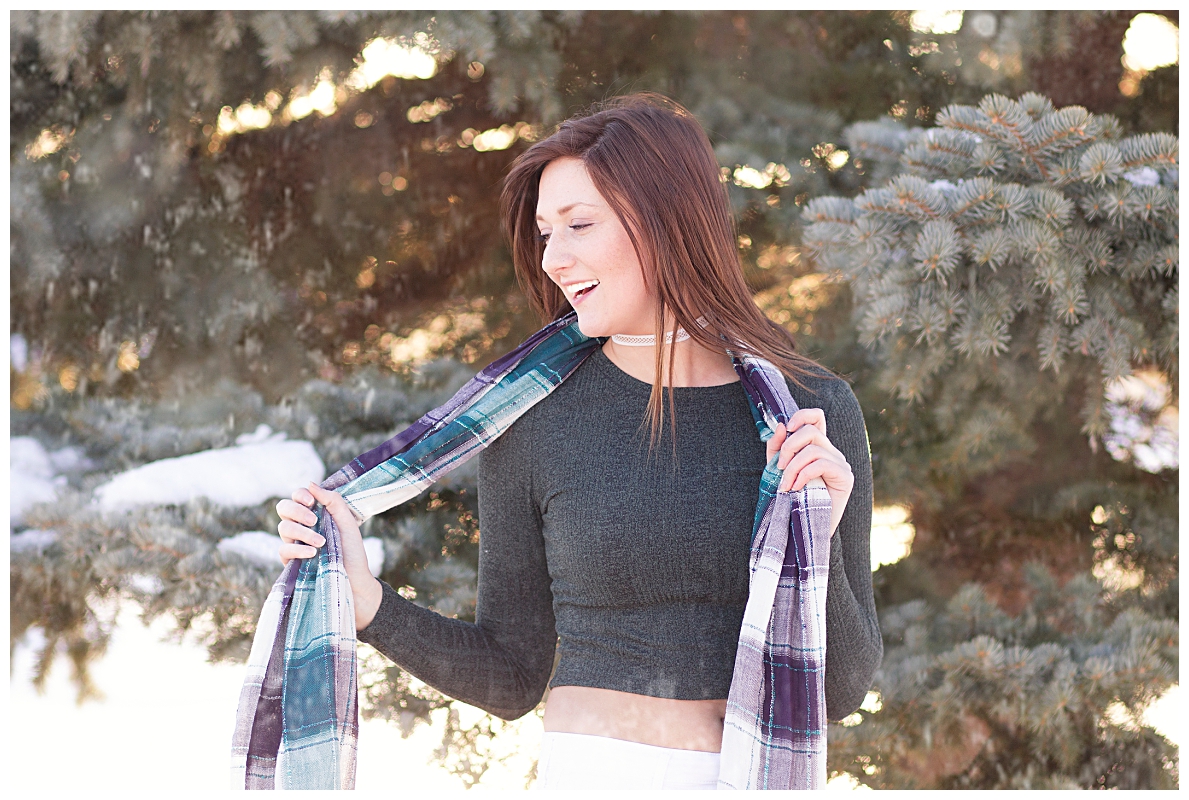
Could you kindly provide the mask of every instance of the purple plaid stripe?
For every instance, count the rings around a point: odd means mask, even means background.
[[[797,492],[777,493],[779,474],[774,456],[761,477],[750,561],[751,582],[728,700],[719,788],[811,789],[824,787],[826,738],[824,693],[825,609],[829,556],[830,497],[819,479]],[[242,690],[233,747],[233,782],[236,788],[353,788],[358,723],[354,619],[349,584],[343,571],[339,530],[327,513],[319,513],[318,529],[328,541],[316,559],[290,562],[272,588],[261,614]],[[322,483],[324,488],[340,491],[360,520],[405,501],[486,447],[529,408],[557,388],[602,342],[581,335],[574,312],[540,329],[511,352],[485,367],[447,402],[383,444],[356,458]],[[797,411],[782,374],[767,361],[729,351],[748,397],[761,441],[771,438],[774,427]]]

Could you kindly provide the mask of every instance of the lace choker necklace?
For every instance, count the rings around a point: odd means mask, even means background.
[[[646,335],[613,334],[610,339],[617,344],[629,346],[656,346],[656,334]],[[692,337],[682,328],[678,327],[676,333],[676,342],[682,342]],[[665,344],[671,344],[674,339],[674,333],[670,331],[665,333]],[[709,324],[704,317],[698,317],[696,321],[700,327],[705,327]]]

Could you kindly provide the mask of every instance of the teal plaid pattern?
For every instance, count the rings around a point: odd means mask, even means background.
[[[761,478],[750,560],[750,587],[729,695],[721,762],[719,788],[821,788],[825,781],[825,602],[829,557],[830,496],[819,479],[797,492],[777,493],[780,474],[772,457]],[[354,610],[341,555],[341,536],[331,516],[319,505],[316,528],[327,541],[316,558],[289,561],[269,593],[256,632],[241,693],[232,748],[233,787],[252,789],[353,789],[358,721]],[[499,437],[524,412],[556,389],[605,339],[583,336],[573,311],[536,332],[514,350],[485,367],[447,402],[380,446],[351,461],[321,484],[340,493],[359,521],[412,499]],[[728,350],[751,403],[760,439],[766,441],[797,410],[781,373],[767,361]]]

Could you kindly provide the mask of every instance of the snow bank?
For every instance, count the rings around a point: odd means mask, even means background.
[[[10,539],[10,552],[14,553],[30,551],[35,551],[39,554],[57,539],[57,532],[52,530],[27,530],[18,534],[12,535]]]
[[[22,523],[24,514],[33,504],[53,501],[58,496],[58,489],[66,484],[66,477],[55,477],[54,461],[44,447],[34,437],[21,436],[10,439],[10,499],[10,526],[15,527]]]
[[[95,491],[98,504],[106,510],[115,510],[143,504],[181,504],[202,496],[223,506],[255,506],[271,498],[287,497],[296,489],[312,481],[319,482],[325,477],[325,467],[309,441],[286,441],[284,433],[272,435],[270,429],[262,425],[254,433],[238,437],[236,446],[211,450],[152,462],[119,474]]]
[[[279,571],[281,567],[278,551],[281,541],[280,536],[262,531],[248,531],[222,540],[216,545],[219,551],[225,553],[236,553],[253,563],[269,568],[275,567]],[[376,537],[366,537],[363,541],[371,575],[378,577],[384,567],[384,549],[382,540]]]
[[[23,335],[19,333],[13,333],[10,338],[10,362],[14,370],[18,372],[24,372],[28,363],[28,345],[27,341]]]

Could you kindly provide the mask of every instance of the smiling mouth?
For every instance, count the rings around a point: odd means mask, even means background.
[[[598,287],[597,283],[596,285],[582,289],[575,293],[575,299],[586,296],[592,292]]]

